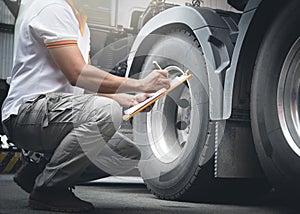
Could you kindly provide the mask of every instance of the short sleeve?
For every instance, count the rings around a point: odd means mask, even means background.
[[[60,46],[77,45],[79,27],[78,22],[71,8],[69,8],[66,6],[58,4],[51,4],[42,9],[30,22],[29,25],[31,32],[46,45],[47,48],[54,48]]]

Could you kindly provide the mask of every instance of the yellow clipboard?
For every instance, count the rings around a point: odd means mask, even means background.
[[[180,85],[187,81],[188,80],[194,76],[191,74],[187,74],[188,70],[186,73],[181,76],[185,77],[180,80],[180,81],[173,85],[169,88],[164,91],[163,91],[157,96],[153,99],[149,98],[147,99],[151,99],[148,101],[146,100],[144,105],[137,109],[132,113],[123,115],[123,120],[127,121],[128,120],[137,114],[153,104],[154,103],[161,98],[165,96],[176,88]]]

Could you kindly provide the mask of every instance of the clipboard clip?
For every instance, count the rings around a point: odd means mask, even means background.
[[[155,69],[163,70],[162,69],[160,65],[159,65],[157,61],[153,61],[153,63],[155,67]],[[188,76],[190,71],[188,68],[184,73],[185,76]]]

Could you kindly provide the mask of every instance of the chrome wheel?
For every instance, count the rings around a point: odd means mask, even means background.
[[[284,63],[282,71],[280,76],[277,94],[277,106],[280,125],[287,142],[294,152],[300,157],[300,36],[290,50],[288,54]]]

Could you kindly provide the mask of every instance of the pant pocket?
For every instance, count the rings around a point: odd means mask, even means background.
[[[47,124],[47,110],[46,106],[45,97],[40,97],[36,99],[22,104],[16,117],[16,121],[13,128],[13,133],[11,139],[15,144],[24,149],[32,151],[42,151],[43,149],[41,143],[41,134],[45,121]]]
[[[43,95],[44,96],[39,96],[39,97],[32,101],[25,102],[25,103],[21,105],[17,116],[17,122],[16,120],[17,125],[39,125],[43,124],[45,117],[46,119],[47,113],[47,104],[45,96]]]

